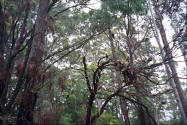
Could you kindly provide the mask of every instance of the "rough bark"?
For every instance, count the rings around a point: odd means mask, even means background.
[[[187,120],[186,113],[184,112],[185,108],[184,105],[186,104],[181,104],[186,102],[184,100],[185,100],[184,93],[180,85],[180,82],[178,78],[177,77],[175,66],[175,65],[171,63],[173,63],[173,59],[171,60],[170,61],[170,65],[165,64],[166,74],[167,72],[168,77],[171,78],[171,76],[172,78],[171,73],[168,66],[172,67],[171,70],[174,77],[175,75],[175,77],[169,80],[170,86],[173,88],[175,97],[180,110],[181,116],[185,125],[187,124]],[[158,45],[161,52],[162,59],[164,60],[165,56],[165,53],[168,53],[170,55],[169,59],[170,58],[172,57],[171,53],[172,54],[170,49],[168,47],[169,47],[166,37],[165,33],[161,20],[160,21],[161,25],[156,24],[155,17],[154,19],[153,11],[149,0],[149,4],[152,17],[152,21],[154,26],[154,34]],[[168,49],[165,49],[165,52],[162,49],[161,43],[160,42],[159,35],[157,30],[157,26],[159,26],[160,33],[162,32],[161,38],[162,38],[165,48],[167,47]],[[155,6],[155,11],[158,17],[159,13],[156,7]],[[155,2],[154,0],[153,2]],[[181,101],[183,100],[183,102]]]
[[[33,113],[34,109],[37,99],[37,92],[35,92],[36,87],[41,81],[40,82],[41,77],[40,68],[41,68],[42,58],[44,54],[45,40],[45,33],[47,29],[47,21],[49,0],[40,0],[39,3],[39,8],[38,12],[35,26],[35,30],[29,58],[28,65],[28,70],[26,78],[25,87],[23,94],[21,103],[19,109],[19,111],[17,119],[17,124],[20,125],[32,125],[33,123]]]

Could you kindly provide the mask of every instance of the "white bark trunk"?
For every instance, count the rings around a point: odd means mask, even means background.
[[[171,87],[173,88],[175,97],[180,111],[182,119],[185,125],[187,125],[187,118],[184,111],[181,100],[180,99],[175,83],[171,75],[171,73],[167,64],[165,64],[166,74],[167,72],[168,78],[171,78],[169,81]],[[150,0],[148,1],[149,5],[149,8],[151,13],[154,30],[154,34],[156,39],[156,41],[159,47],[161,54],[163,60],[165,56],[165,54],[162,48],[160,40],[159,35],[156,24],[154,15],[153,14],[153,10],[151,5],[151,1]]]

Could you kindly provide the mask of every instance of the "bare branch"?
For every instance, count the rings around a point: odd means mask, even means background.
[[[91,93],[93,93],[93,91],[91,87],[90,82],[88,77],[87,68],[86,59],[84,55],[83,59],[84,71],[84,72],[87,85],[88,89],[90,92]]]

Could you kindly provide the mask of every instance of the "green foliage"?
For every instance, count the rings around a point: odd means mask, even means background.
[[[115,117],[117,116],[115,116],[110,113],[103,113],[98,120],[97,119],[96,125],[123,125],[123,122],[117,118]]]
[[[124,14],[124,15],[135,14],[141,14],[145,13],[145,9],[144,5],[146,1],[144,0],[130,0],[126,2],[127,1],[121,0],[103,0],[103,8],[106,8],[110,10],[110,11],[115,13],[120,12]]]
[[[98,67],[96,62],[94,62],[89,65],[91,66],[88,66],[89,69],[96,70],[97,68]]]
[[[73,124],[72,123],[72,119],[70,114],[64,114],[66,115],[62,115],[59,121],[59,124],[64,125],[75,125]]]
[[[150,21],[150,17],[146,15],[147,8],[146,4],[147,0],[101,0],[102,5],[100,9],[91,9],[88,13],[83,11],[86,5],[74,7],[56,15],[59,12],[73,5],[87,2],[87,0],[60,0],[54,5],[49,13],[49,17],[45,19],[47,27],[54,28],[54,33],[49,30],[46,31],[46,40],[44,56],[40,58],[45,59],[48,55],[52,55],[50,58],[42,61],[41,71],[45,71],[46,66],[53,65],[45,72],[41,72],[41,77],[39,74],[38,79],[42,79],[42,83],[37,86],[39,88],[32,88],[29,90],[38,95],[37,103],[35,107],[36,111],[41,108],[41,116],[49,115],[52,119],[55,125],[57,123],[64,125],[83,125],[85,121],[88,99],[90,94],[85,79],[82,61],[82,56],[85,56],[87,60],[87,70],[91,88],[94,88],[93,79],[93,73],[98,67],[97,61],[108,54],[107,60],[111,61],[110,65],[102,71],[99,77],[98,92],[97,90],[92,110],[92,116],[98,112],[101,105],[97,103],[100,101],[104,102],[106,98],[115,92],[123,84],[130,79],[122,77],[124,73],[120,72],[120,84],[116,84],[115,64],[113,59],[108,31],[109,27],[114,36],[113,40],[114,44],[114,48],[117,60],[122,64],[120,70],[124,69],[129,65],[130,45],[132,48],[134,66],[132,70],[137,70],[137,84],[142,83],[140,90],[142,103],[148,107],[148,111],[153,114],[152,105],[149,100],[149,94],[156,105],[161,123],[161,125],[178,125],[182,124],[179,112],[177,108],[177,103],[173,94],[164,94],[154,95],[168,87],[168,85],[160,86],[155,84],[157,82],[165,83],[168,79],[165,74],[159,73],[155,74],[156,68],[148,71],[142,71],[144,66],[156,63],[160,60],[157,59],[159,49],[155,47],[151,44],[152,32],[152,27]],[[8,85],[7,99],[5,103],[9,102],[17,85],[18,77],[15,75],[17,71],[17,65],[16,61],[21,57],[27,58],[28,55],[24,54],[31,48],[27,45],[33,33],[29,34],[30,30],[34,28],[39,5],[37,0],[1,0],[2,12],[5,20],[5,33],[2,33],[5,40],[5,51],[3,54],[4,63],[8,64],[9,59],[13,58],[8,71],[6,76],[11,76],[6,81]],[[105,111],[96,122],[96,125],[122,125],[124,121],[118,118],[121,113],[119,98],[117,96],[111,99],[105,108]],[[130,121],[132,125],[138,124],[138,110],[134,103],[128,101],[128,106]],[[16,101],[13,102],[11,114],[18,114],[18,110],[20,106],[20,98],[22,98],[22,92],[27,87],[24,81],[20,88]],[[136,99],[136,90],[132,83],[124,87],[124,96],[131,99]],[[180,27],[185,24],[182,14],[179,19],[176,13],[173,19],[173,25]],[[22,29],[25,29],[22,37],[26,37],[21,46],[23,50],[15,55],[20,38]],[[166,110],[170,111],[171,116],[169,122],[164,119]],[[26,70],[21,80],[25,81],[28,74]],[[59,85],[59,78],[63,78],[63,84]],[[26,18],[26,8],[29,7],[28,17]],[[163,105],[161,101],[165,100],[169,103]],[[147,63],[145,62],[149,59],[154,59]],[[127,34],[128,29],[132,34]],[[140,37],[146,37],[142,41]],[[48,35],[51,35],[52,37],[48,39]],[[153,84],[150,80],[156,82]],[[48,0],[51,2],[56,0]],[[98,35],[101,31],[105,31]],[[9,66],[7,64],[5,69]],[[150,118],[146,115],[147,119]],[[1,75],[0,80],[2,79]]]
[[[160,122],[160,125],[169,125],[167,124],[172,125],[183,125],[183,123],[181,119],[172,119],[168,121],[164,121]]]

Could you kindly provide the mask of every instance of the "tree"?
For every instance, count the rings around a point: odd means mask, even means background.
[[[178,103],[178,104],[181,114],[182,117],[185,124],[186,118],[186,117],[182,106],[178,92],[176,88],[176,86],[173,79],[169,79],[171,80],[169,81],[171,86],[174,90],[174,93],[176,97],[176,99]],[[164,59],[165,55],[163,51],[162,52],[162,48],[158,32],[155,20],[153,16],[153,13],[150,1],[149,0],[149,4],[152,17],[153,23],[154,27],[153,25],[154,29],[154,34],[157,42],[159,46],[159,48],[161,52],[162,59]],[[170,72],[169,68],[167,64],[165,64],[166,74],[167,72],[168,78],[169,78],[173,77],[171,75],[171,70]]]
[[[186,117],[187,108],[186,110],[187,104],[187,103],[185,95],[183,90],[182,89],[180,84],[181,84],[178,77],[177,72],[175,67],[173,58],[171,49],[170,48],[167,40],[165,31],[162,23],[162,19],[158,6],[159,3],[155,2],[157,1],[153,1],[152,0],[155,11],[156,19],[157,19],[156,22],[158,29],[159,29],[163,44],[164,44],[164,50],[166,54],[165,56],[168,60],[169,58],[169,62],[168,62],[170,69],[172,73],[172,76],[174,80],[178,94],[179,94],[179,97]]]
[[[96,9],[93,5],[95,2],[86,0],[71,0],[67,1],[51,0],[42,0],[38,1],[34,0],[10,0],[0,2],[0,89],[0,124],[40,124],[44,125],[53,124],[89,125],[102,124],[152,125],[179,124],[185,123],[185,83],[183,79],[184,75],[181,77],[173,57],[174,51],[178,51],[178,47],[183,47],[181,43],[186,30],[179,30],[184,27],[185,20],[180,14],[184,13],[180,9],[184,1],[152,1],[154,8],[151,18],[147,9],[151,9],[151,4],[147,5],[149,1],[143,0],[104,0],[96,2],[100,7]],[[170,44],[166,37],[168,37],[162,23],[162,19],[166,19],[166,15],[173,21],[172,26],[176,31]],[[153,37],[155,37],[159,46],[154,46],[154,42]],[[160,34],[164,45],[164,49],[160,44]]]
[[[45,42],[45,34],[47,29],[47,25],[45,20],[48,18],[48,11],[49,1],[47,0],[40,0],[39,4],[39,8],[36,21],[34,35],[30,53],[29,57],[28,66],[27,76],[25,84],[26,84],[25,87],[24,93],[19,110],[17,124],[23,125],[29,125],[33,124],[33,112],[36,102],[37,98],[37,94],[34,89],[36,89],[36,88],[40,83],[42,79],[42,75],[40,69],[42,61],[42,58],[44,54]]]

